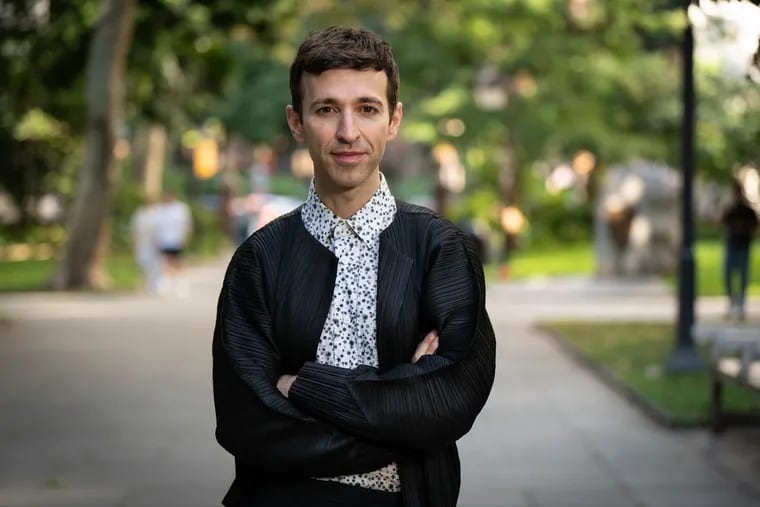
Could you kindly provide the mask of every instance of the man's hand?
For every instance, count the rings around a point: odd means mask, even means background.
[[[438,335],[436,330],[431,330],[419,344],[412,358],[411,362],[416,363],[419,359],[425,355],[430,355],[434,354],[438,347],[439,342]]]
[[[289,390],[295,380],[297,376],[295,375],[283,375],[279,377],[276,385],[279,391],[287,398],[288,396]]]
[[[438,347],[439,342],[438,339],[437,331],[433,330],[427,334],[425,338],[420,342],[412,358],[412,363],[416,363],[422,356],[434,354]],[[288,397],[290,387],[291,387],[297,376],[295,375],[283,375],[278,378],[276,386],[283,396]]]

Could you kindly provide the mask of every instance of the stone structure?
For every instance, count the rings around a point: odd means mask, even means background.
[[[627,276],[631,277],[657,275],[672,273],[677,269],[678,250],[680,243],[680,177],[676,171],[666,166],[648,161],[637,161],[627,164],[610,168],[599,190],[594,217],[594,239],[597,262],[597,274],[601,276]]]

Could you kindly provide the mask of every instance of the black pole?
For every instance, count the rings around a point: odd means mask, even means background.
[[[694,46],[694,37],[692,27],[688,24],[684,34],[682,45],[683,77],[682,92],[683,114],[681,138],[682,185],[682,206],[681,210],[682,220],[682,242],[679,259],[677,340],[675,347],[666,361],[666,370],[672,372],[698,371],[704,369],[704,364],[695,347],[692,332],[694,321],[695,283],[695,263],[693,251],[694,236],[693,213],[694,142],[695,118],[695,93],[693,60]]]

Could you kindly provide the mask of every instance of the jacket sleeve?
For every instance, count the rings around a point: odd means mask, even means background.
[[[277,391],[276,382],[279,375],[279,355],[272,338],[272,321],[264,293],[262,269],[251,252],[241,253],[242,247],[230,263],[220,295],[213,341],[213,384],[217,426],[216,435],[218,442],[236,458],[268,474],[311,477],[333,476],[371,471],[394,461],[397,457],[388,449],[342,431],[329,422],[317,420],[304,414]]]
[[[435,249],[422,290],[422,311],[431,315],[439,335],[439,348],[435,355],[424,356],[416,364],[404,363],[384,371],[366,366],[348,369],[307,362],[299,371],[289,393],[290,400],[306,411],[360,437],[376,439],[383,444],[417,451],[439,447],[454,442],[468,432],[486,401],[495,376],[495,336],[485,308],[485,290],[482,266],[470,243],[459,233],[449,236]]]

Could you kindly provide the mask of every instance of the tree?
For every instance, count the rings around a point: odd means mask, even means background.
[[[145,0],[138,6],[136,0],[104,1],[90,47],[86,73],[86,101],[88,116],[85,125],[85,157],[78,175],[76,196],[68,217],[67,238],[59,266],[50,286],[57,289],[101,288],[108,282],[102,261],[110,242],[108,222],[110,216],[116,167],[113,151],[117,130],[137,130],[144,124],[173,127],[178,132],[212,114],[216,98],[222,93],[231,58],[225,49],[229,35],[243,18],[261,36],[271,31],[274,21],[268,17],[258,17],[272,1],[266,0],[255,2],[224,0],[211,3],[201,0]],[[133,64],[127,73],[127,56],[131,51]],[[137,37],[130,47],[134,20]],[[127,100],[124,104],[124,82],[128,85]]]
[[[53,289],[92,288],[104,288],[107,283],[102,261],[110,239],[105,218],[109,215],[114,186],[116,163],[114,149],[122,116],[126,62],[132,33],[136,0],[101,0],[100,13],[89,48],[86,70],[86,106],[85,157],[79,176],[76,196],[68,218],[68,235],[58,269],[51,282]]]
[[[78,66],[70,64],[85,60],[87,49],[86,42],[92,23],[88,13],[95,4],[90,0],[76,2],[56,1],[47,9],[40,9],[41,2],[26,0],[3,1],[0,10],[0,83],[0,150],[4,154],[3,168],[0,172],[0,186],[21,205],[20,229],[31,223],[33,219],[27,212],[26,201],[54,187],[57,174],[71,171],[66,155],[77,151],[75,138],[82,122],[81,103],[82,71]]]

